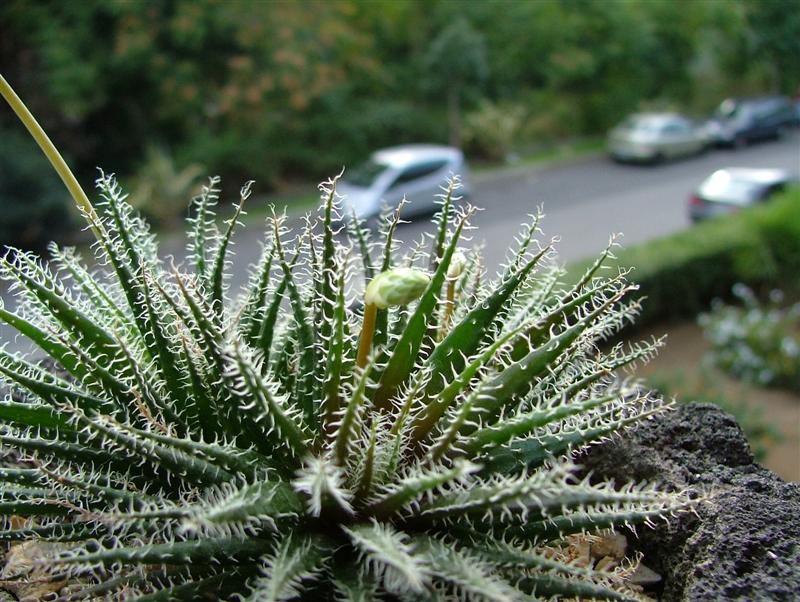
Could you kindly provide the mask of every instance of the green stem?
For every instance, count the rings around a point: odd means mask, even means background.
[[[378,306],[369,303],[365,305],[363,322],[357,357],[357,366],[362,368],[367,365],[367,360],[372,344],[375,327]]]
[[[92,228],[98,233],[94,225],[96,216],[93,208],[87,196],[61,155],[47,135],[28,109],[3,76],[0,74],[0,93],[17,115],[44,153],[62,180],[78,207],[92,217]]]

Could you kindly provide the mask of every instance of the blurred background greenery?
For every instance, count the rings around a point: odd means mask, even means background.
[[[0,7],[0,69],[25,100],[85,183],[93,181],[97,164],[117,170],[134,191],[142,173],[157,171],[182,186],[143,210],[156,219],[168,219],[163,206],[193,190],[195,176],[211,168],[232,186],[255,176],[262,190],[281,190],[298,181],[317,181],[367,156],[375,148],[408,142],[447,142],[464,146],[472,159],[495,161],[539,151],[556,143],[596,136],[634,109],[677,106],[702,115],[726,95],[770,91],[793,94],[800,82],[800,12],[791,0],[712,0],[689,2],[666,0],[566,0],[458,2],[439,0],[260,2],[209,0],[155,0],[147,2],[83,0],[79,2],[7,0]],[[0,112],[0,135],[4,138],[19,127],[10,111]],[[25,174],[36,170],[35,158],[22,150],[14,162]],[[16,242],[24,234],[9,220],[4,242]],[[3,194],[5,205],[16,197]],[[42,212],[54,211],[49,200]],[[9,167],[0,178],[11,179]]]

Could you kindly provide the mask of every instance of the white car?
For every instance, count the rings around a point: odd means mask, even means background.
[[[782,169],[760,168],[731,167],[715,171],[706,178],[689,198],[689,218],[694,222],[738,211],[745,207],[769,200],[772,196],[785,190],[787,186],[796,185],[799,181],[798,176]]]
[[[437,196],[451,175],[460,175],[462,186],[458,196],[469,197],[471,192],[468,170],[462,151],[452,147],[420,144],[393,147],[375,152],[367,162],[352,170],[347,171],[337,186],[337,192],[342,195],[347,215],[352,207],[360,218],[368,220],[377,216],[385,203],[392,207],[405,198],[410,202],[403,208],[403,216],[427,214],[437,210]]]

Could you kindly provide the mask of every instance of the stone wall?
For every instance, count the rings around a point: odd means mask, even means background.
[[[644,554],[644,564],[664,577],[658,591],[649,593],[665,601],[800,600],[800,485],[786,482],[755,463],[746,439],[734,418],[711,404],[692,403],[678,407],[675,411],[637,425],[624,436],[594,447],[580,462],[600,478],[612,478],[620,483],[635,480],[657,481],[676,488],[692,487],[709,493],[709,499],[697,507],[697,515],[685,514],[656,529],[638,528],[638,539],[630,538],[633,547]]]

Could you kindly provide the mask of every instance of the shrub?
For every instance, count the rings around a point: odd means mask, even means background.
[[[769,250],[770,257],[780,280],[786,280],[786,282],[771,281],[776,285],[796,287],[800,282],[800,187],[796,187],[786,192],[783,197],[753,213],[752,218],[755,226]]]
[[[712,311],[699,316],[699,322],[712,346],[710,356],[714,364],[734,377],[760,385],[786,388],[800,392],[800,302],[783,309],[779,305],[784,295],[779,291],[772,291],[769,304],[761,304],[749,288],[741,284],[734,287],[734,294],[743,303],[742,307],[727,305],[718,300],[712,306]]]
[[[158,147],[149,147],[144,162],[139,168],[132,182],[129,203],[156,224],[165,224],[175,221],[186,210],[186,199],[200,192],[201,184],[200,179],[204,169],[195,163],[178,169],[168,151]]]
[[[629,600],[639,597],[625,582],[630,569],[596,570],[571,563],[561,541],[568,536],[663,517],[690,505],[687,493],[668,493],[646,484],[615,485],[575,479],[571,453],[664,409],[664,403],[613,372],[651,355],[657,343],[599,353],[596,344],[634,316],[639,304],[622,301],[631,290],[623,271],[607,279],[595,276],[607,253],[571,288],[560,285],[561,270],[547,262],[552,248],[536,244],[537,221],[532,222],[499,278],[487,282],[477,256],[457,251],[474,210],[456,205],[456,179],[444,197],[429,251],[420,245],[403,258],[395,257],[393,238],[400,210],[386,220],[377,250],[365,229],[352,222],[343,241],[333,234],[338,210],[333,180],[324,186],[318,225],[313,220],[292,240],[281,217],[272,216],[264,253],[239,304],[229,303],[226,276],[231,240],[251,185],[243,187],[235,215],[221,232],[215,227],[216,178],[197,197],[186,269],[165,267],[146,223],[129,206],[113,178],[101,174],[97,201],[75,194],[97,242],[95,253],[111,274],[90,274],[72,251],[55,251],[57,273],[26,252],[0,263],[0,275],[19,291],[20,312],[0,309],[0,317],[30,338],[56,365],[61,375],[26,357],[0,350],[0,375],[19,398],[0,401],[0,443],[17,451],[21,463],[0,470],[1,539],[59,542],[35,560],[54,577],[73,577],[84,589],[76,597],[124,595],[136,600],[238,596],[245,600],[332,599],[515,600],[535,595]],[[362,313],[351,300],[358,269],[367,282]]]
[[[483,157],[494,160],[505,160],[513,153],[519,132],[526,118],[526,111],[523,105],[511,103],[495,103],[485,100],[473,111],[466,116],[465,123],[464,140],[470,150]]]
[[[545,146],[549,146],[564,140],[572,140],[586,133],[583,127],[583,117],[584,108],[581,101],[581,97],[571,94],[538,89],[524,95],[522,103],[528,108],[529,115],[519,134],[522,145],[526,147],[526,152]]]

